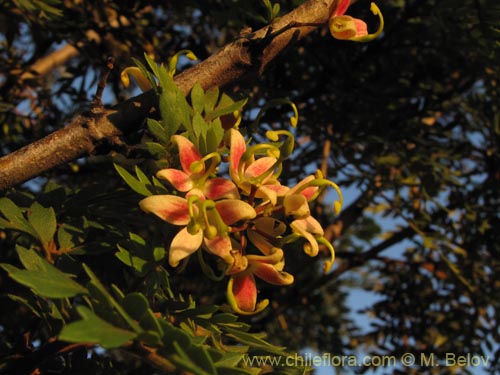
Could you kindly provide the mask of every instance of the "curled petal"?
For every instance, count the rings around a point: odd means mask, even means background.
[[[193,174],[191,168],[192,163],[197,162],[201,162],[199,165],[202,168],[196,173],[203,174],[205,170],[204,164],[201,161],[202,158],[201,155],[192,142],[185,137],[178,135],[174,135],[172,138],[173,141],[177,143],[179,151],[179,157],[183,171],[189,175]]]
[[[244,273],[237,274],[231,277],[228,283],[227,292],[227,298],[230,305],[234,311],[242,315],[252,315],[260,312],[266,308],[269,303],[268,299],[261,301],[257,304],[257,291],[254,276],[248,272],[242,272]]]
[[[250,266],[253,274],[261,279],[266,282],[273,285],[289,285],[293,283],[294,279],[293,275],[282,271],[278,271],[273,265],[269,264],[256,262],[254,263],[252,262]]]
[[[367,26],[365,22],[361,20],[354,18],[350,16],[334,16],[329,21],[329,29],[331,34],[335,39],[344,40],[351,40],[356,37],[366,36],[368,34],[367,30]]]
[[[227,276],[228,275],[238,274],[244,271],[248,268],[248,261],[247,257],[243,255],[240,251],[235,250],[231,254],[233,258],[233,262],[226,272]]]
[[[278,263],[282,261],[284,256],[283,252],[284,251],[278,248],[275,248],[274,252],[270,254],[265,256],[259,255],[255,255],[251,254],[247,255],[248,261],[252,263],[252,264],[257,263],[269,264],[273,265]]]
[[[223,198],[234,199],[239,199],[239,193],[236,185],[232,182],[224,178],[214,178],[208,180],[205,184],[204,190],[206,195],[208,199],[215,200]]]
[[[159,217],[163,220],[175,225],[188,225],[190,218],[188,208],[187,200],[178,196],[170,195],[154,195],[142,199],[139,203],[140,208],[145,212],[152,213]]]
[[[277,248],[272,244],[262,235],[253,230],[248,230],[247,232],[247,236],[251,243],[260,250],[262,254],[267,255],[268,255],[274,252]]]
[[[324,232],[319,222],[311,216],[307,217],[309,218],[296,220],[291,223],[290,226],[293,232],[298,234],[309,242],[304,246],[304,250],[309,256],[313,257],[317,255],[319,250],[318,242],[314,236],[323,236]]]
[[[194,234],[190,234],[186,228],[184,228],[176,235],[172,241],[170,248],[169,255],[169,263],[172,267],[176,267],[181,260],[189,256],[199,249],[202,243],[203,237],[203,233],[201,230]]]
[[[225,236],[218,236],[213,239],[209,239],[205,238],[204,240],[205,248],[208,252],[217,256],[224,260],[226,264],[230,264],[234,263],[234,258],[231,254],[232,246],[229,237]]]
[[[277,203],[277,194],[275,190],[266,185],[262,185],[256,190],[255,197],[264,199],[269,200],[272,206],[275,206]]]
[[[167,180],[176,190],[183,192],[187,192],[193,188],[193,182],[188,174],[187,174],[182,171],[175,169],[164,169],[157,172],[157,177],[163,179]]]
[[[232,306],[235,310],[239,309],[246,312],[253,312],[255,309],[257,298],[257,290],[254,276],[249,272],[242,272],[231,277],[229,283],[233,285],[231,285],[230,292],[234,298],[236,306]]]
[[[310,216],[310,212],[309,205],[307,199],[304,195],[298,194],[289,195],[285,196],[283,203],[284,208],[286,216],[292,215],[296,218],[301,219]]]
[[[227,225],[231,225],[241,220],[245,220],[252,219],[256,217],[256,213],[253,207],[247,203],[240,200],[232,199],[228,199],[215,202],[215,206],[223,221]]]
[[[127,88],[130,84],[130,80],[129,75],[132,76],[142,91],[149,91],[152,87],[149,81],[138,67],[126,67],[121,73],[120,77],[123,85]]]

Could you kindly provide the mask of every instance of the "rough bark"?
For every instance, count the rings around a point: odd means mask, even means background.
[[[5,190],[39,175],[55,167],[96,152],[96,147],[105,142],[112,143],[128,129],[142,125],[149,112],[156,106],[155,97],[149,92],[125,101],[112,110],[96,109],[76,117],[65,127],[47,136],[0,159],[0,190]],[[299,40],[327,21],[335,4],[335,0],[310,0],[270,25],[253,33],[244,35],[224,47],[206,60],[176,76],[175,81],[183,93],[187,94],[197,81],[203,88],[222,87],[239,79],[244,75],[253,72],[261,73],[269,63],[294,41]]]

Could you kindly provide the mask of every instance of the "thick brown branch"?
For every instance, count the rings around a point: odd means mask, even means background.
[[[97,145],[107,140],[111,141],[127,129],[141,125],[148,114],[155,104],[154,98],[150,92],[121,103],[115,110],[108,110],[76,117],[69,125],[38,141],[6,156],[0,158],[0,190],[14,186],[53,168],[94,152]],[[300,39],[314,30],[315,26],[299,27],[288,27],[292,24],[315,24],[320,25],[326,23],[332,11],[335,0],[310,0],[272,24],[272,32],[286,28],[284,32],[275,34],[275,37],[265,37],[271,35],[267,27],[229,44],[203,62],[177,76],[175,80],[183,93],[187,94],[197,81],[206,89],[217,86],[221,87],[238,79],[248,72],[261,72],[266,66],[271,61],[293,41]]]

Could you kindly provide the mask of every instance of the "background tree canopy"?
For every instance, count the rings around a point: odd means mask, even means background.
[[[195,321],[199,330],[216,331],[257,352],[281,354],[277,348],[285,345],[289,353],[307,348],[335,355],[433,355],[440,361],[449,353],[490,356],[486,370],[493,374],[500,370],[499,285],[500,169],[500,4],[494,0],[384,0],[378,4],[385,17],[383,36],[366,44],[331,39],[325,24],[290,45],[259,72],[263,60],[250,61],[246,74],[220,88],[236,101],[248,97],[240,127],[255,139],[263,139],[266,130],[287,127],[290,110],[286,105],[269,106],[278,99],[289,99],[298,106],[300,118],[295,134],[298,146],[282,172],[283,184],[294,183],[318,168],[342,188],[347,202],[339,216],[332,213],[330,195],[322,196],[313,209],[336,249],[337,260],[331,273],[322,274],[319,260],[291,250],[286,268],[296,277],[293,285],[285,287],[263,286],[259,293],[273,302],[262,314],[231,320],[228,313],[217,314],[208,307],[225,303],[225,284],[207,280],[194,260],[181,273],[162,263],[161,237],[166,225],[139,212],[140,197],[123,182],[113,162],[132,172],[137,164],[150,176],[159,168],[144,143],[152,138],[142,120],[131,125],[117,141],[92,143],[92,154],[43,172],[36,179],[22,185],[7,186],[0,199],[0,240],[2,308],[0,314],[0,372],[10,373],[112,373],[193,372],[212,361],[221,374],[225,371],[212,354],[197,352],[196,332],[187,339],[180,322]],[[59,130],[90,108],[109,56],[116,58],[103,97],[107,108],[140,93],[135,87],[126,90],[120,83],[119,72],[146,54],[166,63],[176,52],[188,48],[202,61],[235,40],[246,40],[248,34],[269,24],[272,15],[265,2],[236,0],[184,1],[141,1],[17,0],[3,3],[0,18],[0,150],[3,156]],[[185,353],[197,367],[192,367],[166,339],[166,357],[172,367],[163,366],[148,345],[130,344],[125,351],[93,351],[91,345],[70,346],[56,338],[64,326],[80,318],[97,324],[114,320],[121,310],[111,308],[122,292],[122,306],[149,304],[148,314],[170,312],[170,321],[161,327],[179,345],[193,339]],[[474,367],[417,366],[397,366],[397,373],[455,374],[474,373]],[[33,279],[30,285],[13,267],[44,273],[69,289],[57,295],[57,286],[47,292]],[[378,27],[367,2],[358,1],[349,8],[349,14],[367,20],[370,31]],[[102,305],[91,314],[83,305],[88,297],[66,298],[84,292],[81,280],[91,280],[86,287]],[[347,298],[357,288],[376,295],[372,305],[353,306]],[[117,244],[143,261],[140,268],[127,267],[117,254]],[[280,16],[284,16],[304,2],[279,0]],[[36,250],[55,265],[36,263],[30,249]],[[351,314],[359,311],[369,319],[369,329]],[[250,49],[261,50],[269,40],[250,41]],[[197,63],[182,58],[178,66],[185,71]],[[346,373],[367,372],[369,367],[345,368]],[[258,109],[268,106],[258,124],[254,121]],[[267,332],[266,344],[260,342],[255,332]],[[103,325],[111,336],[125,334]],[[99,342],[104,348],[116,345],[101,338]],[[210,315],[209,325],[201,323],[203,314]],[[209,347],[219,348],[213,335]],[[49,247],[58,245],[57,255]]]

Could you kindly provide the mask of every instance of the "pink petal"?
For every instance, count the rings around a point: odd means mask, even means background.
[[[367,24],[363,21],[359,19],[355,18],[353,19],[356,27],[356,37],[360,36],[364,36],[368,35],[367,26]]]
[[[247,220],[256,217],[256,213],[253,207],[246,203],[240,200],[232,199],[228,199],[215,202],[216,208],[221,217],[223,221],[226,225],[231,225],[241,220]]]
[[[239,194],[238,189],[234,183],[224,178],[214,178],[208,180],[205,184],[204,190],[207,198],[213,200],[222,199],[220,198],[239,199]]]
[[[337,6],[333,14],[333,16],[339,16],[344,15],[350,5],[350,0],[340,0],[340,2]]]
[[[228,236],[222,237],[223,236],[218,236],[211,240],[205,238],[204,241],[205,247],[208,252],[217,256],[221,258],[228,264],[234,263],[234,259],[231,253],[232,247],[230,239]]]
[[[230,170],[231,174],[238,175],[238,167],[242,156],[246,150],[246,144],[244,139],[242,135],[238,130],[234,129],[229,129],[230,145]]]
[[[255,281],[254,277],[251,273],[247,272],[243,272],[233,276],[232,294],[233,294],[237,307],[243,311],[248,312],[252,312],[255,310],[257,299],[257,290]]]
[[[188,207],[186,199],[172,195],[155,195],[143,199],[139,203],[140,208],[145,212],[152,213],[164,220],[175,225],[187,225],[190,219],[188,211]]]
[[[187,174],[182,171],[175,169],[164,169],[157,172],[157,177],[163,179],[167,180],[176,190],[183,192],[190,191],[193,187],[193,182],[188,174]]]
[[[175,135],[171,138],[177,143],[179,150],[179,156],[182,168],[188,175],[192,174],[190,167],[193,162],[199,161],[203,158],[191,141],[184,137],[179,135]],[[203,166],[202,170],[198,173],[203,174],[205,170],[204,165]]]
[[[245,178],[254,178],[259,177],[263,174],[268,171],[275,166],[277,159],[273,157],[263,157],[258,159],[252,163],[246,168],[245,173]]]
[[[306,197],[307,200],[310,200],[314,195],[317,192],[318,188],[317,186],[310,186],[312,187],[308,187],[302,190],[300,193],[301,194]]]
[[[306,197],[309,201],[318,189],[318,187],[316,186],[312,186],[304,188],[303,187],[315,179],[314,175],[309,175],[292,188],[290,190],[287,194],[294,194],[298,192]]]
[[[268,283],[274,285],[291,285],[294,281],[294,276],[286,272],[278,271],[274,266],[270,264],[260,263],[251,263],[250,268],[254,275],[258,277]]]
[[[169,263],[172,267],[176,267],[180,261],[189,256],[199,249],[202,243],[203,237],[203,233],[201,230],[193,235],[188,232],[187,228],[183,228],[174,238],[170,246],[169,255]]]

